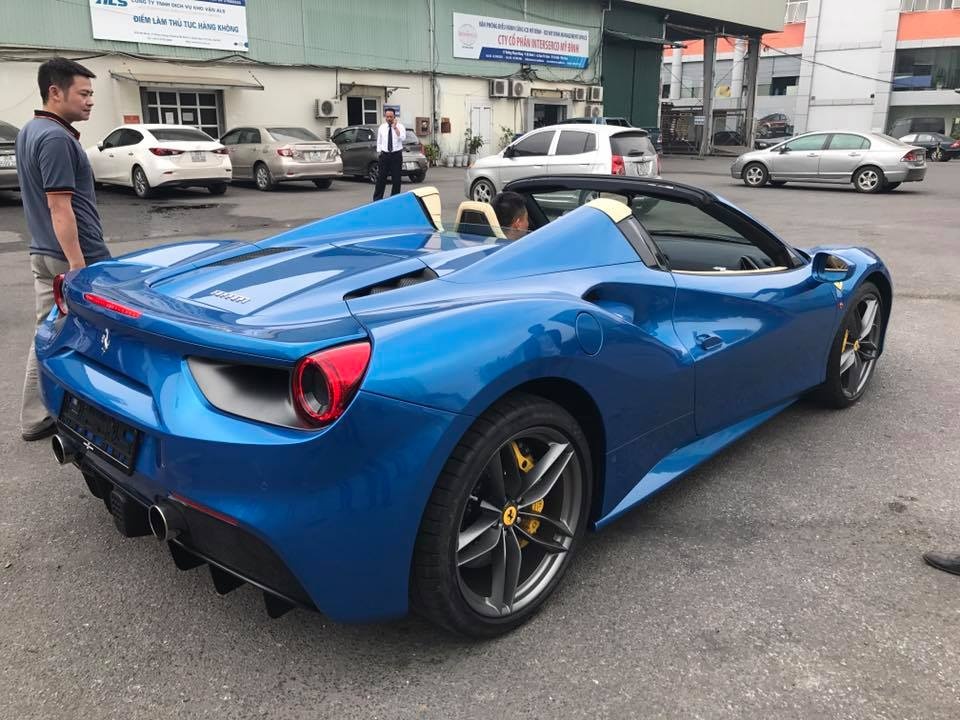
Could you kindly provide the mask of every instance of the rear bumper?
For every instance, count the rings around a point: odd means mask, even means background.
[[[219,412],[207,404],[181,359],[157,351],[152,358],[152,390],[61,348],[55,351],[45,344],[43,327],[37,341],[42,396],[52,416],[58,416],[66,390],[137,430],[141,434],[132,472],[128,475],[88,449],[81,468],[120,489],[143,507],[180,496],[212,512],[188,517],[188,530],[180,541],[183,548],[280,597],[319,610],[338,621],[371,621],[400,616],[407,612],[410,563],[422,512],[445,460],[471,420],[463,416],[361,392],[338,422],[322,431],[310,432],[263,425]]]
[[[309,162],[289,161],[285,159],[285,161],[270,169],[275,181],[279,182],[286,181],[295,181],[319,179],[342,177],[343,173],[342,160],[323,162]]]
[[[0,189],[9,190],[7,189],[18,190],[19,188],[19,182],[16,170],[16,168],[5,168],[0,170]]]
[[[229,182],[232,178],[232,167],[228,164],[220,166],[205,166],[194,168],[167,167],[152,171],[148,175],[148,179],[152,187],[199,186],[206,186]]]
[[[888,182],[919,182],[923,180],[928,169],[925,167],[913,168],[909,167],[907,168],[891,170],[884,173],[885,177]]]

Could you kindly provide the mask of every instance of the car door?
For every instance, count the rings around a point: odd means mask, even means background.
[[[355,175],[359,173],[355,164],[356,158],[355,153],[350,152],[355,141],[357,130],[356,128],[347,128],[335,134],[332,139],[340,151],[344,174]]]
[[[261,133],[257,128],[242,128],[238,141],[236,152],[236,156],[239,166],[234,165],[234,177],[240,176],[245,179],[249,179],[253,178],[253,167],[257,159],[258,147],[261,141]]]
[[[220,143],[226,148],[231,161],[234,179],[239,179],[237,153],[239,145],[238,145],[242,130],[238,128],[230,130],[220,138]]]
[[[110,133],[98,146],[100,151],[90,154],[91,169],[97,182],[116,183],[120,181],[120,165],[118,156],[123,128],[119,128]]]
[[[353,157],[353,162],[357,168],[357,173],[361,175],[366,175],[372,163],[377,160],[376,137],[375,131],[369,128],[363,127],[357,128],[357,134],[351,149]]]
[[[564,129],[559,132],[559,137],[551,154],[548,158],[548,174],[587,174],[593,172],[596,164],[596,156],[597,142],[595,133],[583,130],[570,130]]]
[[[828,135],[824,133],[817,133],[800,137],[796,139],[783,144],[770,152],[768,165],[771,178],[778,180],[818,180],[820,157]]]
[[[552,128],[526,134],[519,140],[506,148],[497,166],[498,186],[501,187],[508,182],[525,177],[548,173],[547,167],[548,157],[553,146],[557,131]]]
[[[820,157],[819,174],[822,179],[839,182],[851,182],[853,172],[862,164],[865,153],[870,150],[870,140],[860,135],[844,133],[834,133],[829,139]]]
[[[928,133],[919,133],[915,136],[915,140],[909,143],[911,145],[924,148],[928,156],[931,154],[937,144],[934,140],[934,137]]]
[[[696,431],[702,437],[771,408],[822,382],[837,315],[839,291],[831,284],[814,281],[808,261],[737,210],[717,200],[701,206],[662,199],[639,218],[665,260],[677,287],[674,311],[674,328],[695,363]]]

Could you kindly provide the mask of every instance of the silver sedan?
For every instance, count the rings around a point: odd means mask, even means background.
[[[292,181],[312,181],[319,189],[329,188],[334,178],[342,177],[343,167],[339,150],[333,142],[323,140],[306,128],[272,125],[234,128],[227,132],[220,141],[227,149],[233,166],[233,180],[253,180],[257,188],[265,191],[273,189],[277,183]]]
[[[883,134],[848,131],[823,131],[800,135],[766,149],[749,152],[738,157],[731,167],[731,175],[751,187],[761,187],[769,183],[774,186],[782,186],[788,182],[851,183],[857,191],[867,193],[891,191],[904,182],[918,182],[923,180],[926,172],[925,151]]]

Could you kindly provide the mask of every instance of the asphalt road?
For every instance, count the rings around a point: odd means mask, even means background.
[[[153,539],[119,537],[101,504],[87,494],[77,470],[57,468],[47,442],[27,444],[19,439],[17,415],[33,303],[21,212],[14,195],[0,193],[0,340],[7,356],[0,381],[0,718],[268,717],[273,718],[776,718],[953,719],[960,716],[960,579],[923,566],[919,553],[930,548],[960,549],[960,209],[960,162],[931,166],[925,183],[906,185],[890,195],[862,196],[845,187],[747,189],[727,176],[728,161],[667,158],[666,177],[708,187],[739,203],[795,244],[856,243],[878,250],[892,269],[896,294],[885,354],[864,400],[846,412],[827,411],[802,401],[590,540],[543,613],[509,637],[479,645],[452,638],[415,618],[374,626],[342,626],[302,610],[268,621],[257,593],[247,586],[222,599],[215,595],[205,569],[180,573]],[[114,253],[190,237],[257,238],[368,200],[372,187],[347,180],[326,191],[288,185],[271,194],[233,187],[224,198],[186,190],[144,203],[123,190],[99,194],[105,227]],[[442,169],[427,178],[441,190],[448,222],[462,194],[462,171]]]

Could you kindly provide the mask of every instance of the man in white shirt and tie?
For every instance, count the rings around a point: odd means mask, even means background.
[[[377,146],[379,170],[373,200],[383,199],[387,175],[392,175],[392,183],[391,196],[400,193],[402,173],[403,142],[407,133],[404,127],[395,117],[395,111],[387,108],[384,113],[385,121],[378,129],[377,138]]]

